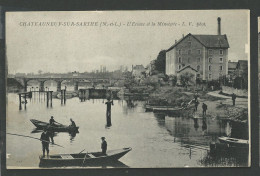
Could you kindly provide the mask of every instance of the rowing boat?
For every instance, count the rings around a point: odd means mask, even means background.
[[[83,153],[69,154],[62,154],[50,155],[47,157],[43,157],[41,156],[39,157],[40,161],[40,165],[41,167],[52,166],[60,167],[65,166],[74,166],[93,165],[98,165],[104,163],[116,161],[133,149],[129,147],[127,148],[120,149],[114,150],[108,150],[105,155],[100,152]]]
[[[244,139],[241,139],[226,137],[223,136],[218,138],[221,143],[225,143],[230,145],[231,146],[247,146],[249,145],[249,141]]]
[[[50,127],[49,123],[43,122],[38,120],[32,119],[29,120],[38,128],[36,129],[42,129],[47,128],[47,129],[52,131],[55,132],[78,132],[79,127],[75,127],[69,126],[59,124],[51,125]]]

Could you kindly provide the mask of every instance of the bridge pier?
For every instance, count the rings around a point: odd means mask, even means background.
[[[44,91],[44,81],[40,81],[40,84],[39,91],[42,92]]]
[[[57,81],[57,92],[60,92],[61,90],[61,81]]]
[[[78,84],[80,84],[76,81],[74,84],[74,91],[78,91]]]

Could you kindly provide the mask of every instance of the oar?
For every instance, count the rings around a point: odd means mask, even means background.
[[[26,137],[38,140],[49,143],[50,143],[52,142],[40,139],[34,137],[23,135],[16,134],[12,133],[6,133],[6,134],[18,136],[22,137]],[[65,148],[63,146],[53,143],[51,144],[56,145],[60,147]]]
[[[84,149],[80,152],[79,153],[79,154],[83,152],[85,149]]]

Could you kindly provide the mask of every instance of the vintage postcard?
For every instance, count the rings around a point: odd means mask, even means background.
[[[6,51],[7,73],[6,161],[7,169],[50,168],[165,168],[188,167],[250,167],[250,83],[249,74],[250,43],[249,10],[187,10],[183,11],[63,11],[6,12]]]

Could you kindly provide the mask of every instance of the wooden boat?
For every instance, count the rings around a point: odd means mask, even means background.
[[[229,145],[232,146],[244,147],[249,146],[249,141],[244,139],[240,139],[227,137],[222,136],[222,137],[217,138],[219,139],[220,143],[224,143]]]
[[[49,123],[43,122],[38,120],[32,119],[29,120],[39,129],[41,129],[48,128],[46,129],[51,130],[55,132],[74,132],[78,133],[78,131],[79,127],[74,127],[58,124],[57,123],[53,126],[50,126]]]
[[[116,161],[133,149],[129,147],[127,148],[120,149],[114,150],[108,150],[106,154],[107,155],[104,155],[100,152],[83,153],[69,154],[61,154],[51,155],[48,157],[43,157],[41,156],[39,157],[40,161],[40,165],[41,167],[48,166],[78,166],[89,165],[93,165],[97,166],[103,163],[107,163],[111,162]]]

